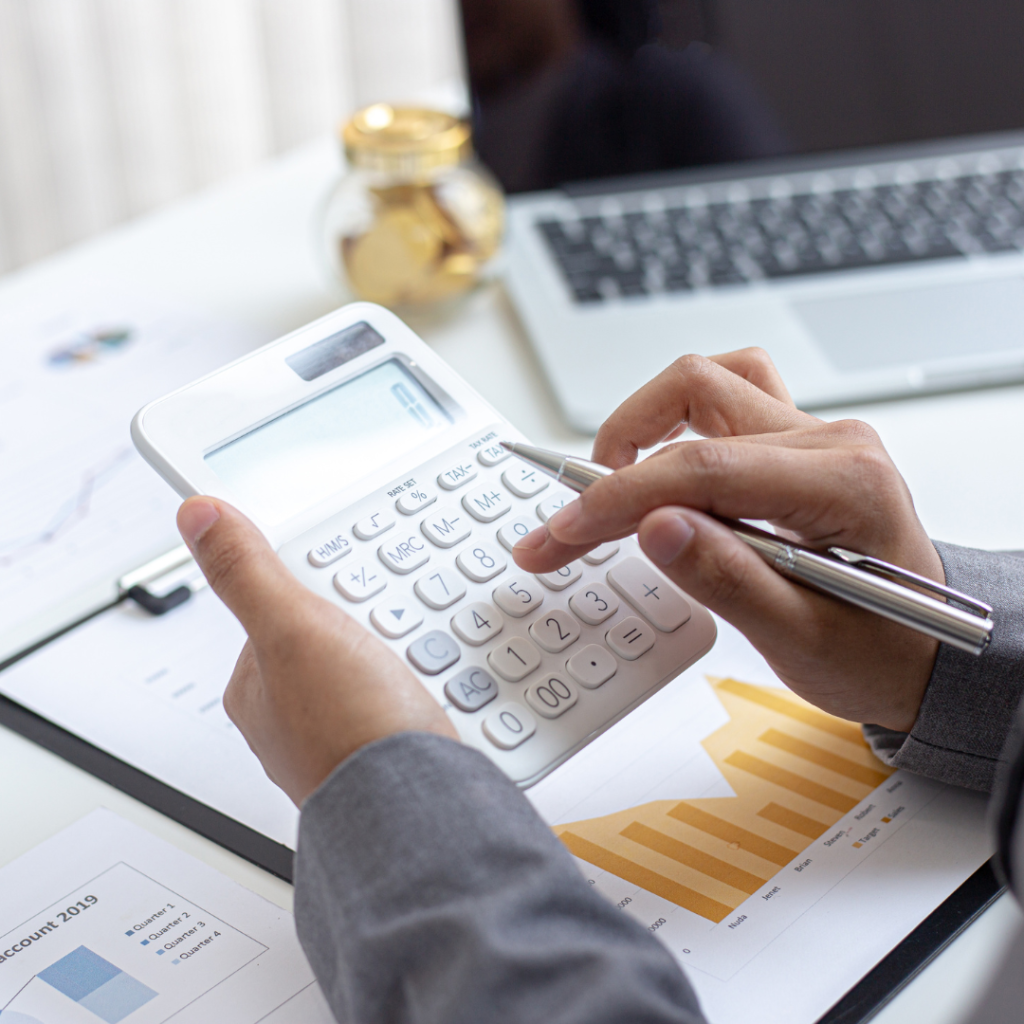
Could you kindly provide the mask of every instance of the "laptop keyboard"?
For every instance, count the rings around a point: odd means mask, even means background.
[[[587,303],[835,271],[1024,249],[1024,168],[938,180],[686,206],[600,216],[540,220],[536,223],[561,269],[576,302]]]

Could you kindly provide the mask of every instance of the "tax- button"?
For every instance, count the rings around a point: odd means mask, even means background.
[[[422,566],[429,560],[430,554],[422,537],[416,534],[411,534],[403,539],[395,540],[388,544],[381,545],[378,550],[378,554],[382,562],[393,571],[402,574],[408,573]]]
[[[394,514],[378,511],[358,521],[353,527],[353,531],[357,537],[363,540],[370,540],[392,528],[395,524]]]
[[[635,616],[630,616],[617,623],[606,635],[606,641],[613,651],[626,660],[635,660],[654,646],[655,638],[653,630],[645,623]]]
[[[409,645],[407,655],[411,663],[424,674],[437,675],[459,660],[461,652],[454,638],[440,630],[433,630]]]
[[[318,568],[327,566],[340,559],[351,552],[352,546],[350,541],[342,535],[337,535],[310,550],[307,557],[311,565]]]
[[[603,647],[596,644],[592,644],[585,647],[567,661],[566,668],[573,679],[588,689],[597,689],[617,672],[617,664],[613,656]]]
[[[421,525],[421,529],[425,536],[433,543],[442,548],[448,548],[460,542],[470,535],[472,529],[471,525],[472,521],[466,513],[456,507],[447,506],[440,509],[425,519]]]
[[[487,717],[483,724],[483,732],[494,745],[504,750],[514,749],[531,737],[536,731],[537,723],[533,715],[524,707],[514,702],[510,702],[498,708]]]
[[[691,617],[690,605],[672,586],[666,579],[640,558],[631,556],[624,559],[609,570],[606,576],[609,584],[660,631],[671,632],[677,629]]]
[[[510,499],[505,491],[492,485],[488,485],[473,491],[463,497],[462,502],[465,509],[478,520],[482,522],[491,522],[508,512],[511,507]]]
[[[444,691],[449,700],[459,709],[466,712],[473,712],[498,697],[498,684],[490,674],[481,668],[471,667],[464,669],[445,684]]]
[[[454,490],[473,480],[477,475],[477,467],[470,461],[466,460],[451,466],[441,471],[437,478],[438,484],[446,490]]]

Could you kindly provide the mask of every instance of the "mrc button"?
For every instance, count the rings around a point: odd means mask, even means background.
[[[381,560],[388,568],[400,574],[406,574],[423,565],[429,560],[430,554],[424,539],[418,534],[411,534],[405,537],[380,546],[378,550],[378,554]]]
[[[308,552],[307,558],[311,565],[318,568],[328,566],[351,552],[352,546],[349,540],[341,535],[336,535]]]

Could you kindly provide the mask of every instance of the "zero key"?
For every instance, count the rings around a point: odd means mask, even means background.
[[[612,587],[661,632],[671,633],[688,621],[691,615],[690,605],[663,576],[638,557],[632,556],[622,559],[607,572],[607,580]]]

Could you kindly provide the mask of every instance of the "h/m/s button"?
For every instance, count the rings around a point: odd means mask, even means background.
[[[351,552],[352,548],[351,541],[339,534],[325,541],[308,552],[307,558],[310,564],[318,568],[327,566],[340,559]]]

